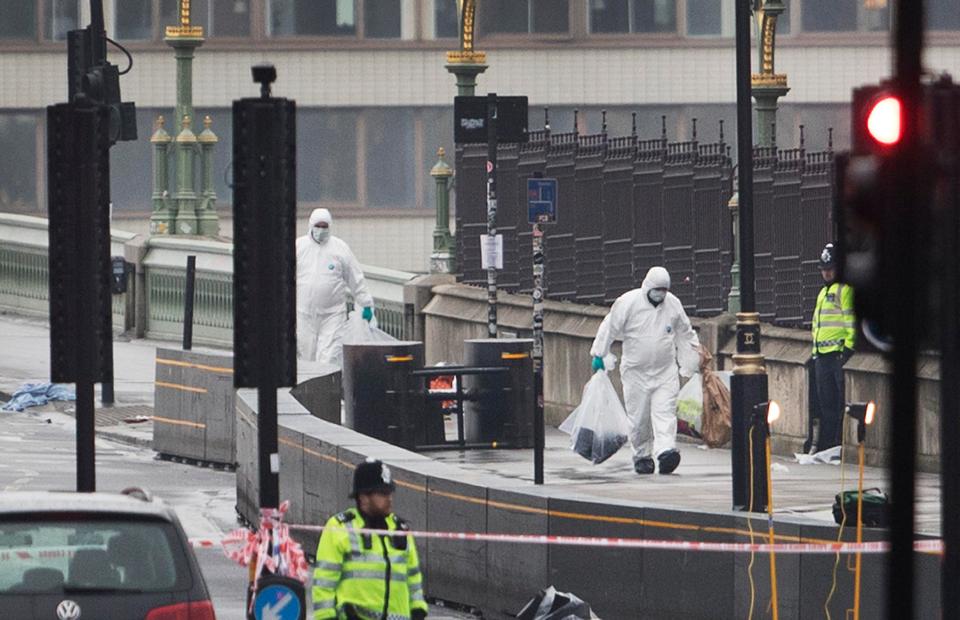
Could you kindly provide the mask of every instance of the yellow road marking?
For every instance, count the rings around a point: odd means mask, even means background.
[[[152,420],[174,425],[179,425],[202,429],[206,428],[206,424],[180,420],[176,420],[158,416],[152,416],[151,418]]]
[[[232,375],[234,372],[233,368],[212,366],[162,358],[156,358],[156,362],[161,365],[174,366],[178,367],[191,368],[217,373],[228,374]]]
[[[209,391],[205,390],[207,389],[166,382],[156,381],[155,384],[156,386],[179,390],[194,393],[198,393],[205,394]]]

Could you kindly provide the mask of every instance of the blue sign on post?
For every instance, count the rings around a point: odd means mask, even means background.
[[[539,223],[556,223],[557,185],[557,178],[529,178],[527,182],[528,208],[528,223],[532,224]]]
[[[304,610],[301,600],[301,595],[286,585],[274,583],[265,587],[257,592],[254,604],[254,617],[258,620],[301,620],[304,616]]]

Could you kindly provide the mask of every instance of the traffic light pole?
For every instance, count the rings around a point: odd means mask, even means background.
[[[960,380],[960,264],[955,260],[944,260],[941,284],[941,378],[940,383],[941,405],[940,419],[941,429],[941,483],[942,537],[944,541],[941,581],[941,604],[944,617],[956,617],[960,608],[960,588],[956,587],[960,580],[960,479],[956,474],[960,469],[960,455],[955,448],[960,442],[960,401],[954,391]],[[945,219],[938,221],[938,228],[944,236],[938,248],[942,256],[952,253],[960,244],[960,162],[956,156],[941,160],[950,162],[944,171],[947,180],[940,211]],[[945,137],[946,147],[954,152],[960,142],[960,121],[955,112],[960,108],[960,92],[952,83],[943,95],[945,101],[938,100],[932,118],[946,121],[945,126],[937,126],[938,133]]]
[[[903,109],[903,142],[893,155],[893,192],[885,223],[892,240],[882,259],[883,273],[890,273],[889,291],[910,291],[909,295],[885,295],[884,311],[892,320],[893,353],[892,412],[891,436],[895,438],[896,446],[891,458],[891,551],[888,557],[888,605],[888,618],[911,618],[914,614],[914,581],[913,558],[915,479],[917,368],[918,345],[923,306],[927,301],[927,242],[922,227],[930,218],[929,201],[916,194],[924,187],[921,177],[921,87],[924,4],[922,0],[897,0],[894,12],[895,71],[894,78]],[[955,589],[957,584],[952,582],[948,588]]]

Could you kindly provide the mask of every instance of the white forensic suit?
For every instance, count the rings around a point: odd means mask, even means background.
[[[327,209],[315,209],[310,216],[308,234],[298,238],[296,244],[297,270],[297,338],[298,357],[305,360],[318,361],[342,366],[342,335],[346,325],[346,311],[347,291],[353,294],[355,308],[373,308],[373,300],[366,286],[364,276],[359,263],[347,244],[342,240],[330,234],[328,229],[325,237],[317,238],[315,226],[320,220],[330,225],[332,218]]]
[[[621,371],[626,411],[632,422],[631,442],[635,461],[658,456],[674,449],[677,424],[676,405],[679,390],[678,365],[681,373],[687,378],[697,371],[699,362],[699,340],[678,298],[668,291],[662,303],[654,307],[647,294],[653,289],[670,287],[670,276],[664,267],[653,267],[648,272],[640,288],[629,291],[618,298],[601,324],[590,351],[591,355],[601,358],[609,354],[613,341],[623,341]]]

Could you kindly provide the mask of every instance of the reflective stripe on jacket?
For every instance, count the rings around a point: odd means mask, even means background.
[[[313,620],[342,619],[347,617],[346,606],[351,606],[355,615],[366,620],[409,620],[413,609],[428,610],[423,591],[423,581],[414,540],[410,535],[405,535],[406,549],[397,548],[403,544],[386,535],[361,535],[356,531],[364,528],[364,520],[357,509],[352,508],[329,519],[318,544],[312,586]],[[386,520],[388,530],[399,530],[397,517],[391,513]]]
[[[813,350],[814,355],[841,351],[845,348],[854,349],[856,333],[853,296],[853,289],[848,285],[840,283],[832,283],[822,288],[819,294],[813,316],[812,330]]]

